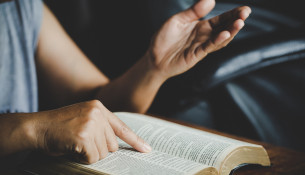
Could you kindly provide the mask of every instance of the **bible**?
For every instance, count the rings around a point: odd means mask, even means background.
[[[160,174],[169,175],[186,174],[229,175],[236,167],[247,164],[257,164],[263,166],[270,166],[270,160],[266,151],[261,145],[254,144],[237,140],[222,136],[188,127],[156,118],[141,114],[123,112],[119,112],[115,114],[132,129],[135,133],[146,141],[154,149],[149,153],[141,153],[135,150],[123,141],[118,138],[119,150],[113,153],[109,153],[107,157],[91,165],[85,165],[61,159],[58,161],[49,162],[44,165],[39,165],[40,168],[34,167],[26,167],[25,171],[39,174],[43,168],[43,174],[53,174],[51,173],[45,173],[46,169],[51,169],[54,171],[60,171],[65,169],[66,174],[68,169],[72,174],[129,174],[137,175],[148,174]]]

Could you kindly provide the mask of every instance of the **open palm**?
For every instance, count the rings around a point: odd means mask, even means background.
[[[152,64],[153,64],[155,68],[168,78],[182,73],[188,70],[201,60],[208,54],[224,47],[229,43],[244,25],[244,20],[248,17],[251,12],[250,8],[246,6],[236,8],[230,11],[208,20],[198,21],[213,9],[214,5],[214,0],[201,0],[190,8],[171,17],[161,28],[155,36],[149,51],[151,55]]]

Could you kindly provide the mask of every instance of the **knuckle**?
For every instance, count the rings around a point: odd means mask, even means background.
[[[103,117],[108,113],[104,113],[108,110],[107,109],[99,100],[93,100],[89,102],[90,104],[87,108],[87,117],[95,119]]]
[[[96,127],[96,123],[94,119],[90,118],[86,118],[86,120],[81,123],[78,129],[74,132],[76,136],[82,140],[86,140],[92,137],[93,135],[94,137],[94,133],[93,132]]]
[[[114,152],[118,150],[118,143],[116,142],[111,142],[110,144],[109,142],[108,149],[110,152]]]
[[[94,99],[96,100],[93,100],[89,101],[89,104],[92,106],[99,106],[103,104],[98,100]]]
[[[71,132],[71,136],[72,138],[73,136],[75,143],[82,144],[86,143],[87,142],[92,140],[95,135],[94,130],[95,132],[96,124],[93,120],[89,120],[87,121],[82,123],[80,127]]]
[[[130,132],[130,129],[124,124],[122,124],[119,130],[119,135],[121,135],[123,137],[128,136]]]
[[[95,125],[102,117],[103,116],[101,110],[99,108],[95,107],[92,107],[88,109],[85,115],[83,115],[82,125],[85,127],[89,127]]]
[[[100,115],[101,114],[101,110],[96,106],[93,106],[89,108],[88,111],[88,115],[87,116],[92,118],[96,118],[95,117]]]
[[[91,125],[85,124],[84,123],[81,127],[76,130],[72,132],[72,137],[76,138],[75,139],[75,143],[77,144],[81,144],[84,145],[88,142],[91,141],[93,136],[94,136],[93,129],[90,128],[92,128]]]
[[[87,142],[89,139],[90,135],[91,134],[86,131],[81,131],[76,134],[77,139],[77,143],[79,144],[83,144]]]

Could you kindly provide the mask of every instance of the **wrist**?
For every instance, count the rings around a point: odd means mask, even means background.
[[[25,116],[24,118],[24,122],[22,122],[22,126],[21,127],[27,141],[27,148],[32,150],[41,148],[41,143],[40,145],[41,140],[43,140],[44,131],[42,126],[41,126],[43,122],[41,121],[43,117],[42,115],[41,117],[42,112],[38,112],[40,113],[35,113],[27,114],[26,118]]]
[[[169,78],[171,78],[160,68],[159,68],[155,62],[156,59],[154,57],[156,56],[152,53],[151,49],[149,49],[142,58],[141,60],[143,63],[142,67],[145,68],[146,73],[155,80],[160,82],[162,84]]]
[[[22,151],[28,150],[32,150],[37,148],[37,136],[39,132],[37,129],[36,122],[37,124],[35,114],[27,113],[12,113],[10,114],[4,114],[0,116],[0,140],[2,140],[0,143],[0,157],[3,156]]]

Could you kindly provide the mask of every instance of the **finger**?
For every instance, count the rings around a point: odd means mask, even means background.
[[[215,41],[212,41],[216,47],[216,48],[220,45],[225,41],[229,39],[231,37],[231,33],[228,31],[223,31],[221,32],[220,32],[214,40]],[[213,51],[212,47],[207,47],[206,49],[206,53],[207,52],[209,53]],[[214,49],[214,46],[213,47]]]
[[[242,19],[238,19],[233,22],[233,23],[228,29],[231,34],[232,38],[233,37],[241,30],[244,25],[245,25],[243,20]]]
[[[243,20],[239,19],[235,21],[234,22],[228,29],[221,32],[213,39],[213,44],[214,42],[216,46],[223,46],[228,44],[236,35],[241,29],[244,25],[244,24]]]
[[[99,159],[99,154],[98,150],[94,141],[92,139],[92,141],[84,143],[84,147],[82,148],[81,152],[78,156],[81,163],[87,164],[91,164],[97,162]]]
[[[234,21],[238,19],[246,20],[246,18],[250,15],[251,11],[250,7],[246,6],[241,6],[243,7],[239,7],[227,12],[217,16],[210,19],[209,18],[209,22],[211,26],[213,29],[224,28],[231,24]]]
[[[110,152],[114,152],[118,150],[118,144],[115,133],[114,132],[109,123],[107,123],[107,126],[105,130],[105,136],[107,144],[108,149]]]
[[[104,134],[99,134],[97,138],[95,138],[95,142],[99,155],[99,160],[105,158],[108,154],[108,150],[107,145],[106,138]]]
[[[228,31],[232,39],[236,35],[244,25],[244,21],[242,19],[238,19],[236,20],[231,22],[231,24],[225,28],[219,31],[211,31],[214,30],[205,24],[208,24],[204,21],[200,22],[197,26],[198,26],[197,35],[198,36],[194,37],[194,42],[192,43],[199,43],[201,44],[207,41],[208,38],[211,37],[213,42],[217,45],[219,42],[215,41],[221,39],[222,39],[223,33],[221,36],[220,33],[224,31]],[[214,34],[214,38],[213,36]]]
[[[99,129],[101,130],[95,131],[96,136],[94,137],[94,141],[96,145],[99,155],[99,159],[101,159],[102,155],[103,146],[106,146],[106,144],[105,142],[104,144],[102,139],[105,139],[104,134],[102,127]]]
[[[244,21],[248,18],[251,13],[251,8],[247,6],[245,6],[245,8],[241,10],[240,15],[239,13],[240,17],[239,15],[240,19],[242,19]]]
[[[225,41],[229,39],[231,35],[229,31],[221,31],[214,39],[212,38],[208,40],[208,41],[203,44],[201,44],[201,43],[194,46],[194,53],[198,61],[202,59],[208,54],[212,52],[217,48]]]
[[[230,39],[225,40],[221,45],[223,47],[227,45],[227,44],[233,40],[233,39],[237,34],[243,27],[244,25],[244,21],[240,19],[239,19],[237,20],[236,20],[230,28],[229,31],[231,35],[229,38]]]
[[[189,8],[175,15],[175,16],[183,22],[192,22],[198,20],[203,17],[207,15],[214,7],[215,5],[215,1],[213,0],[201,0]]]
[[[109,117],[110,124],[115,134],[128,144],[130,145],[137,150],[141,152],[149,152],[152,150],[150,146],[146,143],[145,143],[143,139],[142,139],[138,136],[124,123],[118,118],[114,115],[111,117]]]
[[[226,46],[229,42],[233,40],[233,39],[236,35],[241,29],[244,25],[244,21],[240,19],[239,19],[235,21],[234,22],[229,28],[228,26],[228,30],[224,30],[217,34],[216,37],[210,39],[210,41],[202,45],[201,44],[197,44],[194,49],[195,49],[194,54],[195,52],[196,57],[200,59],[210,53]],[[200,43],[204,43],[202,42],[206,41],[206,37],[200,37],[197,42]]]

